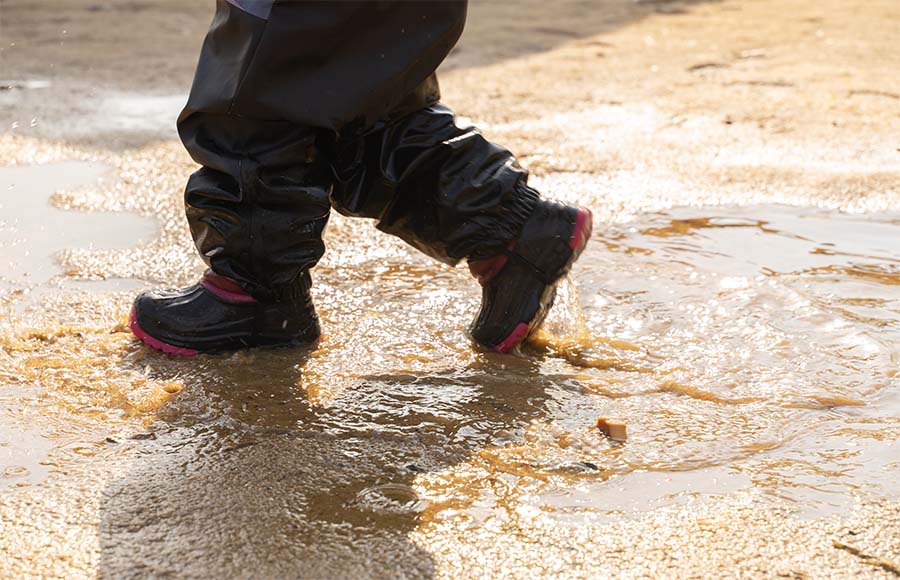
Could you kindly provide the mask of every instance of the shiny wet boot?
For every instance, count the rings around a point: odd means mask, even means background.
[[[178,290],[155,290],[142,293],[136,298],[130,317],[130,327],[135,336],[152,348],[171,355],[191,356],[203,353],[225,352],[256,347],[278,347],[299,345],[315,341],[320,336],[320,326],[309,292],[311,280],[308,273],[304,273],[298,283],[282,296],[271,302],[260,302],[244,291],[232,280],[208,271],[197,284]]]
[[[592,231],[592,216],[590,210],[550,201],[541,201],[524,225],[520,235],[505,252],[493,258],[469,262],[470,270],[483,286],[482,306],[469,331],[477,343],[493,351],[503,353],[509,352],[524,341],[543,320],[554,301],[557,283],[566,275],[585,247]]]

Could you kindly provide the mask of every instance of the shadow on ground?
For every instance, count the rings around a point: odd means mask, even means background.
[[[299,385],[307,351],[273,351],[183,361],[148,353],[122,362],[130,370],[143,369],[157,380],[183,382],[187,387],[148,433],[139,436],[137,453],[126,475],[110,483],[103,493],[100,514],[101,577],[432,577],[435,569],[431,555],[407,539],[429,504],[410,487],[417,474],[454,466],[508,431],[522,428],[543,414],[551,377],[540,377],[532,361],[524,357],[502,365],[486,362],[422,376],[403,375],[367,377],[360,386],[323,407],[310,402]]]

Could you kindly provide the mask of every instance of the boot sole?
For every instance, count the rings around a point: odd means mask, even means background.
[[[569,271],[584,250],[592,233],[592,213],[587,208],[580,208],[576,218],[576,222],[571,235],[569,245],[573,249],[573,253],[569,260],[560,270],[555,283],[546,288],[541,298],[539,309],[530,320],[520,322],[507,337],[491,349],[495,352],[502,353],[508,353],[519,345],[541,324],[554,303],[556,292],[556,285]]]
[[[192,357],[201,354],[217,354],[255,348],[286,348],[306,346],[318,343],[319,337],[310,340],[298,339],[285,342],[276,342],[254,345],[244,345],[232,348],[225,348],[206,350],[200,350],[172,345],[152,336],[139,325],[136,319],[136,310],[132,307],[129,319],[129,327],[136,338],[151,348],[169,355],[184,357]]]
[[[132,332],[141,342],[154,349],[170,355],[188,357],[195,356],[199,354],[198,350],[191,349],[180,347],[166,343],[152,336],[140,327],[136,319],[136,311],[133,307],[130,312],[129,325]]]

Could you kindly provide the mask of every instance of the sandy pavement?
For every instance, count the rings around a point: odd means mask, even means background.
[[[349,487],[360,471],[377,481],[383,471],[332,459],[343,454],[367,465],[406,457],[396,450],[424,447],[437,468],[416,484],[432,492],[482,478],[468,448],[462,455],[408,435],[375,439],[367,446],[328,430],[301,437],[306,464],[296,464],[298,443],[285,435],[308,410],[280,390],[264,401],[226,391],[223,378],[210,371],[206,387],[231,409],[202,433],[190,425],[221,409],[193,394],[166,408],[167,395],[125,418],[106,417],[85,394],[59,396],[48,386],[47,400],[67,402],[63,417],[95,424],[75,427],[102,443],[107,426],[120,448],[71,458],[38,485],[0,490],[0,577],[243,577],[301,575],[312,577],[900,578],[900,495],[858,493],[850,509],[806,518],[794,504],[762,501],[752,493],[727,493],[696,505],[672,505],[633,517],[571,525],[508,504],[508,516],[484,527],[427,511],[389,516],[389,528],[370,530],[368,520],[316,512],[317,477]],[[444,65],[441,80],[446,103],[518,154],[542,189],[568,199],[603,199],[596,209],[600,223],[624,223],[644,213],[685,205],[781,203],[863,212],[900,212],[900,4],[891,0],[855,4],[830,0],[687,2],[612,0],[475,2],[463,40]],[[7,165],[72,158],[104,161],[147,199],[120,191],[63,199],[72,206],[149,212],[159,206],[164,225],[158,238],[135,255],[111,254],[101,259],[76,252],[62,257],[63,270],[83,276],[185,281],[198,271],[177,211],[177,191],[192,166],[175,141],[172,117],[188,88],[197,51],[211,14],[210,3],[172,0],[0,0],[0,154]],[[78,313],[107,344],[83,347],[71,336],[38,337],[51,355],[63,357],[66,344],[117,380],[124,399],[143,392],[126,390],[148,361],[127,344],[121,327],[97,330],[97,321],[120,316],[127,295],[109,301],[85,302]],[[140,438],[158,416],[174,427],[167,435]],[[4,356],[25,358],[23,342],[8,341]],[[27,375],[50,386],[60,379],[50,369]],[[319,529],[297,515],[299,509],[334,524]],[[900,388],[896,374],[886,380],[885,401]],[[8,369],[0,365],[0,384],[12,383]],[[507,406],[519,412],[525,404],[511,397]],[[252,425],[244,433],[231,430],[240,422]],[[164,380],[147,373],[143,385]],[[260,386],[280,378],[255,377]]]

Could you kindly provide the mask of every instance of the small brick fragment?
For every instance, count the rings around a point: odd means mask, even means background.
[[[624,422],[608,419],[604,417],[598,417],[596,426],[603,434],[605,436],[614,441],[623,442],[627,440],[627,427]]]

